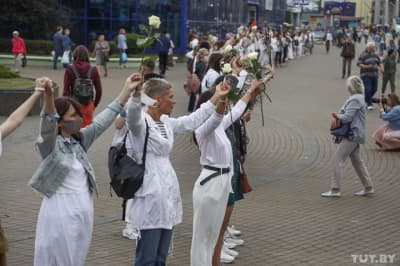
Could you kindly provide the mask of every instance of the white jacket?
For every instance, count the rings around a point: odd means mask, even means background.
[[[143,184],[136,194],[132,202],[129,212],[129,219],[133,227],[143,230],[148,229],[171,229],[176,225],[182,222],[182,204],[178,180],[175,172],[171,164],[169,157],[173,147],[174,138],[174,134],[188,131],[192,131],[201,125],[215,111],[215,106],[209,102],[202,104],[198,110],[187,116],[182,116],[178,118],[173,118],[163,115],[160,120],[163,122],[167,133],[168,139],[163,137],[154,120],[146,113],[142,110],[140,97],[135,98],[131,98],[128,103],[128,110],[127,121],[131,136],[133,150],[135,159],[140,163],[142,156],[146,128],[144,119],[146,119],[149,126],[149,137],[147,147],[145,171]]]

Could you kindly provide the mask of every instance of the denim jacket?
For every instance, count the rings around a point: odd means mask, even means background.
[[[70,141],[65,140],[58,132],[57,114],[46,114],[42,112],[41,116],[40,133],[35,145],[35,148],[42,160],[39,166],[29,182],[29,186],[48,197],[53,195],[64,181],[69,172],[75,156],[82,164],[88,177],[90,192],[97,191],[94,169],[88,159],[86,152],[92,144],[113,122],[117,114],[122,111],[122,107],[118,102],[114,101],[108,105],[106,109],[96,116],[92,124],[80,130],[83,139],[80,143],[73,139]]]

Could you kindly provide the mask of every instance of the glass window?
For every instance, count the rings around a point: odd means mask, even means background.
[[[110,0],[88,0],[88,7],[87,16],[90,17],[110,17]]]
[[[72,17],[77,16],[84,16],[84,1],[80,0],[63,0],[62,2],[62,6],[69,8],[72,13]]]
[[[88,45],[90,49],[92,49],[94,44],[94,41],[97,40],[97,39],[100,34],[104,34],[107,41],[109,41],[110,31],[110,21],[108,20],[94,19],[88,19]],[[112,37],[112,32],[111,35]]]
[[[136,2],[138,1],[132,0],[122,0],[118,1],[112,1],[112,16],[121,20],[135,19],[136,7]]]

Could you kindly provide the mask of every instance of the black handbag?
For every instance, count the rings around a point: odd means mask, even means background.
[[[330,134],[336,137],[345,138],[351,136],[351,123],[344,123],[340,122],[339,126],[335,128],[331,128],[330,130]]]
[[[111,187],[117,195],[125,200],[134,198],[135,194],[142,185],[145,169],[146,152],[147,148],[147,144],[149,133],[149,129],[146,119],[146,133],[141,165],[139,164],[131,157],[127,154],[126,143],[126,139],[130,130],[126,133],[122,143],[115,146],[110,147],[108,154],[108,162],[109,174],[111,179],[110,186],[110,194],[111,192]]]

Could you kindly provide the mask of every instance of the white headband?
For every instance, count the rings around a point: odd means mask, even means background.
[[[144,105],[154,107],[157,105],[157,101],[147,95],[146,93],[142,92],[141,95],[141,101]]]

